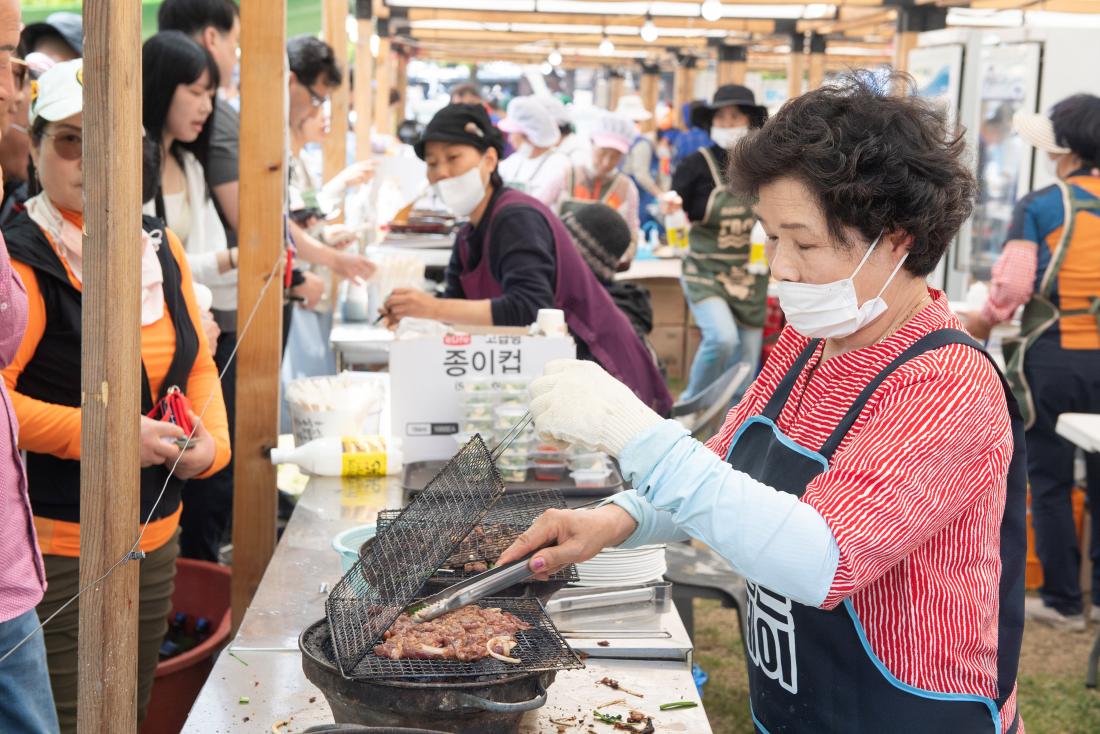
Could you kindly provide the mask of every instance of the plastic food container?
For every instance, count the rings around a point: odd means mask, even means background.
[[[499,384],[501,394],[507,396],[515,396],[526,397],[528,392],[529,385],[529,381],[524,379],[512,379],[510,380],[502,380]]]
[[[526,470],[529,465],[529,461],[525,452],[515,452],[510,450],[501,456],[496,462],[499,469],[517,469],[521,468]]]
[[[567,466],[564,460],[537,459],[533,461],[533,467],[536,481],[558,481],[563,479],[565,475]]]
[[[496,388],[492,380],[485,378],[473,378],[462,383],[462,391],[468,393],[482,393],[491,391],[495,391]]]
[[[525,465],[523,468],[518,468],[508,469],[500,468],[501,480],[507,483],[524,483],[527,479],[528,471]]]
[[[571,476],[577,488],[598,488],[605,487],[612,472],[610,468],[605,465],[602,469],[589,469],[575,470],[571,472]]]
[[[462,410],[465,421],[483,421],[490,426],[493,424],[494,412],[494,406],[491,404],[467,404]]]
[[[538,447],[530,452],[531,459],[535,461],[561,462],[564,466],[566,462],[566,455],[561,451],[555,448],[543,445],[539,445]]]
[[[491,419],[466,419],[461,425],[461,432],[472,434],[479,433],[487,443],[492,442],[494,433],[493,422]]]
[[[458,403],[464,410],[475,406],[484,406],[491,410],[494,408],[501,394],[494,390],[485,390],[483,391],[464,391],[458,393]]]
[[[594,471],[607,469],[608,465],[608,458],[607,454],[601,452],[575,453],[570,452],[568,456],[568,463],[570,470],[579,471]]]
[[[523,420],[528,410],[522,405],[507,404],[499,406],[495,409],[495,424],[497,429],[506,432],[510,430]]]

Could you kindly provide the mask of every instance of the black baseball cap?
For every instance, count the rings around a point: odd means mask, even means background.
[[[428,124],[423,134],[414,146],[415,154],[423,160],[425,156],[425,143],[434,141],[470,145],[482,152],[495,147],[499,156],[503,154],[504,143],[502,134],[493,124],[483,106],[472,104],[452,104],[440,109]]]
[[[52,13],[43,21],[27,25],[22,31],[22,41],[28,53],[33,50],[38,40],[43,36],[53,34],[59,35],[74,51],[79,56],[83,56],[83,36],[82,15],[72,12],[60,11]]]

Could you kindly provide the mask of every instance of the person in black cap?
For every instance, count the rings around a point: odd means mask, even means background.
[[[526,326],[536,321],[539,309],[561,309],[576,341],[579,356],[597,361],[656,411],[666,415],[673,400],[645,345],[580,255],[565,225],[541,201],[505,185],[497,171],[504,140],[481,105],[449,105],[436,114],[413,149],[426,162],[428,179],[446,206],[468,222],[459,229],[445,277],[445,289],[441,299],[416,289],[396,289],[384,305],[383,314],[391,328],[408,316],[471,325]]]
[[[743,85],[720,86],[710,104],[699,105],[692,110],[691,124],[708,132],[713,144],[689,155],[679,164],[672,179],[672,193],[666,205],[673,211],[681,206],[692,224],[689,234],[689,250],[684,260],[682,284],[693,315],[701,331],[702,340],[691,367],[688,384],[680,400],[692,399],[738,361],[759,362],[766,309],[768,274],[750,271],[750,234],[756,220],[748,202],[728,189],[724,175],[729,161],[729,151],[752,129],[762,127],[768,115],[765,107],[756,104],[752,91]]]
[[[28,53],[37,51],[45,54],[60,62],[82,57],[83,53],[83,37],[82,16],[77,13],[60,11],[52,13],[43,21],[27,25],[22,32],[22,42]]]

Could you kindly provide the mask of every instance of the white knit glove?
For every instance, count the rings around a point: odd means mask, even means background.
[[[593,361],[555,360],[547,365],[543,376],[530,384],[531,409],[540,437],[577,444],[618,456],[629,442],[648,428],[662,422],[661,418],[638,398],[631,389],[613,377]]]

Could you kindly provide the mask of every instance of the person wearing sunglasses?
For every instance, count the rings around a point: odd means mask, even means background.
[[[33,195],[5,233],[15,268],[25,285],[28,303],[27,328],[12,361],[2,373],[20,423],[19,448],[25,451],[29,494],[48,586],[37,610],[42,619],[59,610],[78,590],[80,557],[81,313],[83,265],[83,171],[82,60],[56,64],[40,78],[30,111]],[[140,222],[142,235],[140,301],[142,382],[142,415],[140,419],[141,519],[149,518],[139,547],[146,553],[139,570],[138,717],[144,716],[170,609],[178,544],[182,489],[188,480],[216,473],[229,462],[230,450],[227,422],[218,375],[202,325],[188,260],[178,237],[159,220],[147,216]],[[78,602],[67,606],[44,630],[50,680],[62,732],[76,731]],[[190,400],[194,412],[188,416],[197,426],[189,444],[182,448],[177,441],[188,436],[179,425],[146,417],[174,386]],[[151,198],[159,180],[155,161],[142,181]],[[148,138],[147,160],[157,161],[156,139]]]

